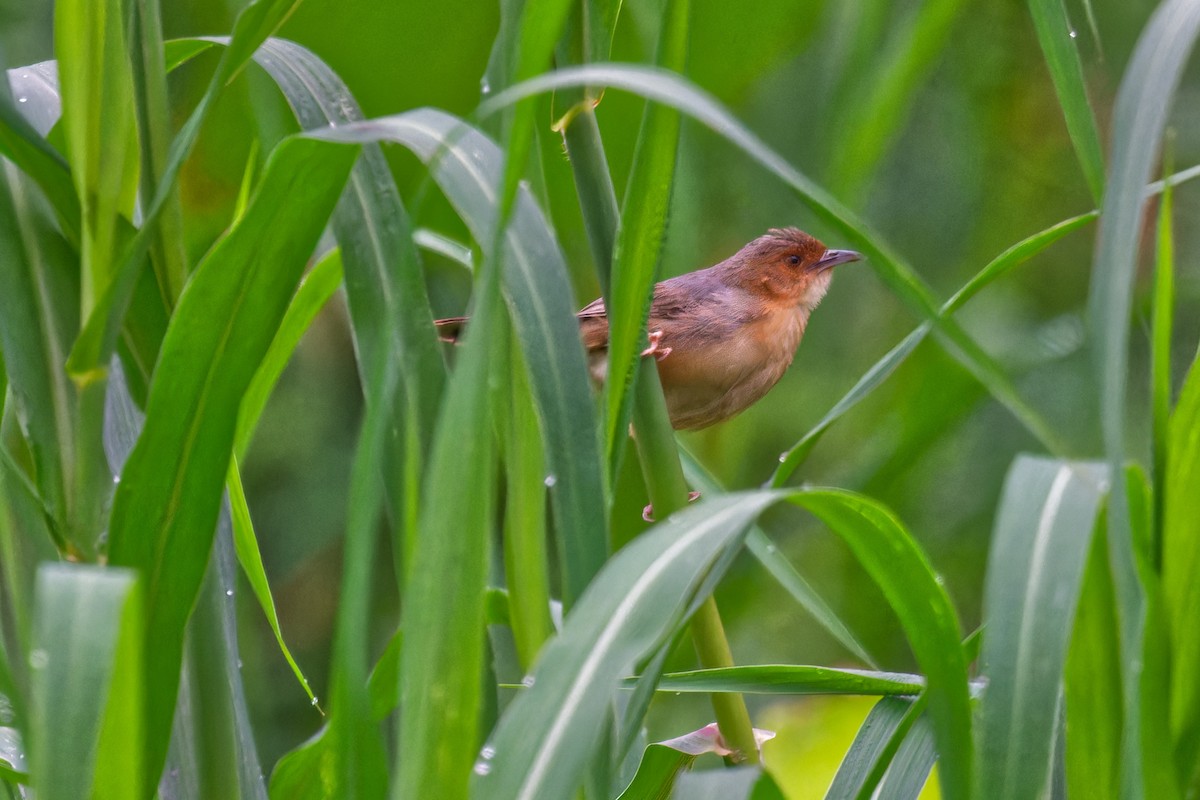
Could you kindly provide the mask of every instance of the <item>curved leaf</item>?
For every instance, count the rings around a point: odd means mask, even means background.
[[[737,692],[757,694],[803,694],[904,695],[918,695],[925,689],[923,676],[908,674],[797,665],[744,665],[726,668],[705,669],[686,672],[663,674],[656,689],[666,692]]]
[[[1052,78],[1081,169],[1094,199],[1099,202],[1104,194],[1104,162],[1097,125],[1087,96],[1084,76],[1077,46],[1077,34],[1069,22],[1063,0],[1028,0],[1031,17]]]
[[[1102,208],[1103,220],[1093,267],[1089,311],[1096,351],[1104,451],[1112,474],[1122,474],[1126,451],[1126,426],[1131,304],[1138,242],[1142,228],[1143,190],[1157,153],[1173,95],[1200,30],[1200,5],[1190,0],[1165,0],[1155,11],[1139,40],[1121,83],[1114,110],[1110,174]],[[1126,728],[1123,735],[1122,788],[1133,796],[1149,793],[1159,771],[1141,767],[1150,751],[1141,704],[1142,683],[1145,666],[1145,629],[1148,617],[1147,590],[1139,576],[1138,556],[1130,516],[1131,503],[1123,481],[1114,481],[1110,503],[1109,538],[1120,621]]]
[[[287,139],[272,153],[264,178],[245,216],[199,265],[179,302],[165,337],[147,403],[145,427],[122,473],[111,514],[109,559],[112,564],[136,567],[144,574],[147,600],[147,635],[148,715],[146,768],[155,776],[162,763],[179,674],[184,625],[199,588],[212,540],[241,398],[265,352],[357,154],[355,148],[300,136]]]
[[[948,797],[966,797],[970,773],[970,718],[966,667],[953,607],[925,559],[903,527],[887,511],[864,497],[836,490],[810,490],[791,493],[767,491],[722,495],[688,507],[624,547],[605,567],[567,619],[561,635],[548,644],[532,676],[533,686],[512,701],[476,769],[475,795],[489,799],[570,797],[601,731],[599,721],[618,681],[632,666],[670,638],[684,622],[683,613],[706,582],[717,581],[750,524],[766,507],[785,499],[812,511],[842,537],[882,590],[899,617],[929,682],[927,690],[941,757],[943,789]]]
[[[1072,463],[1022,456],[1014,463],[1007,477],[994,532],[984,596],[984,618],[987,632],[983,639],[982,672],[989,682],[981,706],[979,784],[982,798],[1025,798],[1037,795],[1045,784],[1052,765],[1063,672],[1090,543],[1107,482],[1107,473],[1101,465]]]

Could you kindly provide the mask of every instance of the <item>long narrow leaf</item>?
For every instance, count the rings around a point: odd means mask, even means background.
[[[404,645],[401,655],[401,702],[399,772],[391,797],[403,800],[432,796],[449,799],[466,798],[478,744],[485,626],[485,592],[495,506],[496,476],[493,419],[486,388],[495,371],[508,370],[507,349],[510,334],[500,301],[500,264],[491,260],[480,267],[474,323],[447,391],[446,404],[440,417],[422,499],[420,533],[405,594]]]
[[[185,291],[168,330],[147,403],[145,428],[125,467],[114,502],[110,531],[110,563],[141,569],[146,582],[147,618],[149,695],[146,769],[156,775],[165,754],[165,738],[175,698],[184,623],[195,599],[211,545],[221,492],[233,442],[236,412],[244,392],[265,352],[357,153],[355,149],[301,136],[282,142],[269,160],[262,183],[243,220],[209,253]]]
[[[1097,126],[1088,98],[1078,50],[1076,32],[1070,25],[1063,0],[1028,0],[1031,17],[1052,78],[1081,169],[1096,202],[1100,202],[1104,193],[1104,163]]]
[[[744,665],[728,668],[707,669],[662,675],[657,690],[667,692],[738,692],[760,694],[848,694],[871,695],[917,695],[925,689],[925,682],[921,676],[908,674],[794,665]]]
[[[167,73],[164,56],[159,0],[132,0],[125,4],[125,10],[135,115],[140,148],[140,190],[142,198],[152,198],[167,164],[172,133],[167,92]],[[158,285],[168,307],[173,305],[182,288],[186,273],[182,213],[177,185],[172,186],[150,248],[151,262],[154,267]]]
[[[76,495],[71,484],[72,465],[79,447],[73,418],[77,405],[77,394],[67,375],[59,368],[78,320],[78,289],[71,273],[75,260],[38,201],[36,189],[8,162],[0,164],[0,258],[5,266],[0,272],[0,344],[13,394],[14,409],[22,415],[36,473],[37,491],[55,523],[62,525],[72,516],[67,507]],[[66,532],[54,531],[65,539]]]
[[[1200,635],[1194,623],[1200,610],[1200,588],[1194,578],[1200,566],[1200,521],[1197,517],[1195,488],[1200,484],[1200,366],[1194,361],[1172,416],[1168,434],[1164,483],[1163,547],[1162,562],[1165,602],[1171,630],[1172,656],[1171,731],[1176,740],[1177,760],[1182,767],[1195,763],[1200,747],[1200,691],[1187,675],[1200,668]]]
[[[54,209],[64,235],[75,249],[80,245],[81,208],[67,161],[44,138],[61,115],[61,103],[57,89],[57,63],[50,61],[7,71],[7,85],[0,84],[0,154],[12,161],[39,185]]]
[[[73,800],[84,797],[142,798],[144,791],[141,738],[145,735],[142,717],[143,598],[134,573],[124,570],[49,564],[39,569],[35,647],[29,656],[34,672],[34,708],[31,750],[33,781],[39,798]]]
[[[635,376],[640,351],[644,349],[645,329],[664,240],[674,177],[680,124],[678,111],[656,104],[647,104],[617,229],[610,289],[606,300],[609,334],[605,380],[605,433],[606,455],[611,474],[615,474],[620,450],[624,445],[632,409],[630,389]],[[686,66],[689,2],[672,2],[664,16],[658,59],[659,66],[678,73]]]
[[[1141,36],[1121,84],[1114,112],[1110,176],[1102,209],[1102,225],[1093,270],[1089,311],[1095,340],[1099,375],[1097,388],[1101,401],[1101,420],[1106,458],[1114,475],[1124,468],[1131,300],[1143,202],[1143,185],[1149,178],[1174,91],[1200,28],[1200,6],[1190,0],[1166,0],[1156,11]],[[1120,613],[1126,730],[1124,738],[1122,786],[1129,795],[1140,795],[1155,776],[1141,770],[1144,738],[1140,700],[1145,655],[1143,645],[1146,617],[1145,588],[1139,578],[1130,517],[1130,503],[1122,480],[1113,485],[1109,519],[1115,585]]]
[[[981,708],[979,785],[982,798],[1024,798],[1036,795],[1048,778],[1052,764],[1061,681],[1092,532],[1105,488],[1106,476],[1101,466],[1022,457],[1015,462],[1006,481],[992,543],[984,600],[986,632],[983,643],[982,670],[989,683]]]
[[[885,697],[872,707],[845,756],[826,794],[826,800],[854,800],[871,797],[908,732],[924,710],[924,702],[914,699],[894,697]]]
[[[1115,800],[1119,795],[1122,707],[1118,626],[1108,554],[1107,533],[1101,525],[1094,536],[1082,584],[1075,624],[1064,675],[1065,731],[1065,764],[1067,783],[1071,797],[1088,797],[1097,800]]]
[[[55,42],[61,92],[66,152],[82,208],[81,267],[81,308],[84,315],[90,314],[111,282],[118,250],[118,218],[131,216],[136,181],[137,146],[133,107],[133,83],[124,32],[124,20],[118,3],[68,0],[55,8]]]

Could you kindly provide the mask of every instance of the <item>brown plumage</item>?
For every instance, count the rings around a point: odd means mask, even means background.
[[[656,356],[672,425],[677,429],[701,429],[736,415],[762,397],[780,379],[792,361],[810,314],[828,290],[832,266],[862,259],[860,254],[846,250],[829,250],[818,240],[795,228],[774,229],[746,245],[733,256],[713,266],[663,281],[655,286],[648,323],[651,345],[643,354]],[[602,297],[578,312],[582,340],[588,352],[592,374],[598,380],[604,380],[609,333],[607,314]],[[439,335],[450,342],[456,339],[464,317],[437,321]]]

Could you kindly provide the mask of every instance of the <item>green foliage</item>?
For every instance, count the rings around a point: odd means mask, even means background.
[[[1188,797],[1200,790],[1200,602],[1195,487],[1200,477],[1200,359],[1173,382],[1173,354],[1194,351],[1194,287],[1174,275],[1196,237],[1183,172],[1149,185],[1200,28],[1196,2],[1167,0],[1134,25],[1123,8],[1085,4],[1093,57],[1058,0],[975,15],[962,2],[818,4],[773,0],[742,22],[708,2],[512,0],[497,19],[449,6],[309,10],[293,0],[255,0],[231,21],[193,3],[167,21],[157,0],[57,3],[53,60],[9,71],[0,104],[0,779],[12,797],[268,797],[258,747],[264,748],[271,798],[802,797],[760,758],[757,720],[792,697],[877,696],[825,791],[828,798],[917,797],[936,764],[941,797]],[[653,283],[797,213],[808,230],[869,257],[840,273],[788,380],[744,418],[676,442],[654,360],[640,358]],[[611,321],[607,387],[593,388],[573,311],[600,289]],[[1136,276],[1148,198],[1160,193],[1150,331],[1143,348]],[[459,348],[439,345],[433,318],[469,312]],[[341,558],[311,510],[332,502]],[[718,723],[694,730],[693,695],[705,694]],[[341,474],[342,484],[297,490],[294,476]],[[491,25],[486,37],[455,51],[445,39]],[[430,40],[398,51],[392,36],[415,28]],[[1184,130],[1165,159],[1195,160]],[[314,389],[310,361],[343,371]],[[385,63],[396,52],[417,56],[399,78]],[[995,91],[1006,64],[1033,65]],[[1055,188],[1049,201],[1030,188],[1028,172]],[[275,488],[265,464],[291,460]],[[244,584],[255,618],[234,613]],[[716,753],[745,766],[705,770]],[[831,488],[788,487],[799,473]],[[793,527],[829,530],[833,537],[792,536]],[[316,435],[324,423],[342,432],[332,445]],[[304,620],[296,596],[325,610]],[[163,39],[217,29],[230,37]],[[1076,232],[1099,222],[1094,248]],[[658,523],[638,522],[648,498]],[[695,659],[678,647],[690,627]],[[1098,131],[1112,131],[1107,165]]]

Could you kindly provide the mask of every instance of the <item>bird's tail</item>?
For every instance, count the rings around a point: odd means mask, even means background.
[[[439,338],[442,342],[452,343],[458,343],[464,329],[464,327],[469,318],[467,317],[454,317],[435,320],[434,324]]]

